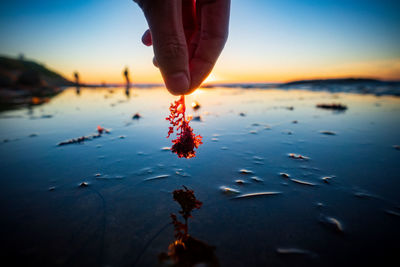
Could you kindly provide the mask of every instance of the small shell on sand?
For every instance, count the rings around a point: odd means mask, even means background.
[[[240,191],[229,187],[223,186],[221,186],[220,189],[223,193],[228,194],[240,194]]]
[[[335,177],[333,176],[326,176],[321,178],[323,182],[328,183],[329,184],[331,179]]]
[[[263,178],[262,180],[261,178],[256,176],[253,176],[249,178],[256,182],[263,182]]]
[[[241,185],[245,184],[245,181],[241,179],[237,179],[236,181],[235,179],[235,183]]]
[[[337,219],[332,217],[326,216],[322,216],[321,214],[320,221],[320,222],[333,230],[338,233],[343,233],[344,231],[344,229],[342,223]]]
[[[309,182],[297,179],[293,179],[292,177],[291,181],[292,181],[299,184],[310,186],[315,186],[316,184]]]
[[[148,181],[162,179],[167,178],[171,175],[166,174],[164,175],[160,175],[151,177],[144,179],[144,181]]]
[[[237,199],[248,198],[264,196],[269,196],[281,194],[281,192],[271,191],[268,191],[264,192],[260,192],[244,194],[235,197],[235,199]]]
[[[398,212],[391,210],[385,210],[386,214],[398,217],[400,217],[400,212]]]
[[[276,252],[281,255],[283,256],[285,255],[289,256],[290,255],[300,255],[311,256],[311,257],[315,256],[315,253],[311,252],[307,250],[296,248],[277,248]]]
[[[246,169],[241,169],[238,171],[242,174],[254,174],[254,172],[250,170]]]
[[[286,173],[282,172],[278,174],[280,175],[280,176],[284,178],[290,178],[290,175]]]

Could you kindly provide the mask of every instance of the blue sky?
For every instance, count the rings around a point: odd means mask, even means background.
[[[232,0],[230,34],[228,42],[211,76],[215,81],[238,82],[283,81],[304,78],[355,76],[375,77],[387,79],[400,79],[400,1],[344,0],[305,1],[285,0]],[[70,77],[75,70],[79,71],[83,80],[90,82],[119,82],[123,80],[121,72],[125,66],[129,66],[135,82],[162,82],[161,77],[157,69],[152,66],[152,49],[141,44],[140,39],[147,26],[145,19],[136,4],[128,0],[109,1],[105,0],[91,1],[54,0],[36,1],[17,0],[0,2],[0,54],[15,56],[23,52],[27,57],[38,60]]]

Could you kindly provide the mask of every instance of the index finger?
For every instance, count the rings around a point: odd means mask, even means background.
[[[196,0],[196,9],[200,22],[200,29],[197,47],[190,61],[190,72],[191,78],[190,91],[195,90],[211,72],[226,42],[228,36],[229,26],[230,0]]]
[[[184,94],[188,91],[190,83],[189,63],[186,40],[182,23],[182,0],[153,0],[151,1],[138,1],[143,10],[150,29],[155,57],[168,90],[173,94],[178,95]]]

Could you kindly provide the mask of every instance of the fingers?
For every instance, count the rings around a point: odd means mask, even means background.
[[[185,37],[188,45],[190,44],[192,37],[197,29],[196,15],[196,11],[195,0],[182,0],[182,20],[184,28]]]
[[[230,0],[196,0],[196,8],[198,19],[201,23],[200,27],[201,29],[197,36],[195,36],[189,46],[189,50],[194,50],[193,55],[190,61],[190,72],[191,78],[190,91],[195,90],[211,72],[226,42],[229,29]]]
[[[146,30],[143,35],[142,38],[142,43],[147,46],[151,46],[152,44],[152,39],[151,35],[150,30]]]
[[[154,66],[158,68],[159,68],[158,62],[157,61],[155,57],[154,56],[152,61]]]
[[[165,82],[167,88],[171,93],[176,95],[185,94],[189,89],[190,82],[189,61],[186,40],[182,22],[182,0],[153,0],[151,1],[142,1],[141,6],[144,12],[150,28],[155,58]]]
[[[152,44],[152,39],[151,35],[150,30],[146,30],[143,35],[142,38],[142,43],[147,46],[151,46]],[[154,66],[158,68],[158,63],[155,57],[154,56],[152,61]]]

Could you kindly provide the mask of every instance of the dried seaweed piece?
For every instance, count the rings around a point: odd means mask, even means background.
[[[344,111],[342,110],[347,110],[347,106],[343,105],[344,104],[336,103],[327,104],[321,103],[323,104],[317,104],[316,106],[317,108],[326,109],[337,110]]]
[[[309,157],[304,156],[299,154],[289,153],[288,155],[290,158],[302,160],[309,160]]]
[[[172,152],[177,154],[179,158],[190,158],[195,157],[195,148],[197,149],[200,144],[202,144],[202,136],[193,134],[193,130],[189,125],[191,117],[185,118],[185,109],[186,111],[184,95],[182,95],[179,100],[175,101],[171,104],[170,108],[170,115],[166,118],[172,126],[169,127],[168,135],[167,138],[176,131],[177,138],[171,141],[173,144],[171,148]]]

